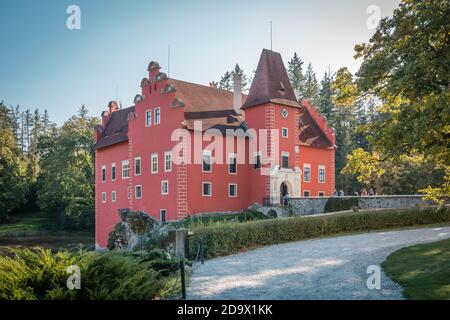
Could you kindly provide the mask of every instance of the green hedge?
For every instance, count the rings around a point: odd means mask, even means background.
[[[270,245],[280,242],[286,242],[349,232],[358,232],[379,229],[402,227],[446,222],[450,222],[450,208],[435,209],[431,208],[428,209],[418,209],[376,212],[366,212],[307,217],[296,217],[258,221],[236,224],[224,224],[193,228],[193,235],[189,237],[190,258],[195,258],[197,253],[199,241],[202,238],[206,258],[226,255],[261,246]]]
[[[358,205],[358,198],[356,197],[349,198],[335,197],[329,197],[325,206],[325,212],[332,212],[348,210],[352,209],[352,207],[357,207]]]

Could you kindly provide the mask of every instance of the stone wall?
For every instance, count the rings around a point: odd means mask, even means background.
[[[378,196],[356,197],[341,197],[344,198],[358,198],[358,207],[363,210],[366,209],[391,209],[410,208],[428,206],[434,204],[430,201],[424,200],[422,195],[392,195],[388,196]],[[309,197],[305,198],[294,198],[290,200],[293,215],[307,215],[324,213],[328,197]]]

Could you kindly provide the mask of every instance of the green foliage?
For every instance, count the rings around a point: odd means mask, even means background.
[[[175,228],[186,228],[198,226],[205,226],[214,224],[218,224],[230,222],[235,222],[240,223],[249,221],[260,220],[268,219],[268,217],[262,213],[258,211],[254,210],[246,210],[240,213],[226,214],[208,215],[204,215],[190,216],[180,221],[171,223],[169,224]]]
[[[325,206],[325,212],[332,212],[348,210],[358,206],[358,198],[354,197],[346,198],[348,197],[342,198],[344,197],[329,197]]]
[[[93,148],[94,142],[92,133],[98,121],[96,118],[87,117],[84,109],[80,109],[80,116],[74,116],[65,123],[56,137],[46,139],[45,149],[42,153],[41,168],[41,173],[39,177],[37,197],[39,206],[44,213],[60,220],[62,227],[77,228],[92,228],[94,215],[94,152]]]
[[[304,62],[300,59],[296,52],[294,52],[294,56],[293,57],[288,63],[288,68],[287,72],[293,89],[296,94],[300,97],[304,97],[305,81],[305,77],[302,71],[302,66]]]
[[[450,34],[448,30],[448,17],[450,13],[450,2],[446,0],[410,0],[402,2],[391,18],[384,18],[369,43],[355,46],[356,58],[363,58],[361,67],[357,74],[358,78],[357,83],[362,92],[376,95],[381,101],[380,115],[370,126],[370,141],[375,149],[393,161],[405,155],[412,156],[418,154],[433,162],[443,170],[450,165],[450,90]],[[440,190],[429,188],[429,192],[445,193],[447,186],[443,185]],[[445,184],[446,179],[440,181]]]
[[[56,254],[52,254],[50,250],[39,248],[35,250],[25,249],[11,249],[6,256],[0,256],[0,300],[24,300],[47,299],[68,299],[74,297],[75,292],[67,290],[66,285],[66,280],[68,276],[66,272],[67,267],[76,263],[76,258],[66,251],[60,252]]]
[[[305,73],[304,80],[304,88],[302,98],[305,98],[309,100],[313,105],[317,105],[319,100],[319,88],[318,83],[315,72],[313,70],[312,65],[313,64],[309,63]]]
[[[7,215],[25,201],[25,197],[24,196],[28,188],[29,182],[24,168],[26,164],[25,160],[21,158],[17,146],[17,142],[13,130],[13,121],[10,112],[2,102],[0,102],[0,223],[7,220]]]
[[[134,253],[108,253],[82,252],[72,253],[65,251],[53,253],[49,250],[38,248],[33,250],[25,249],[11,249],[4,256],[0,256],[0,299],[8,300],[27,299],[43,299],[48,300],[59,299],[87,299],[91,300],[106,299],[144,299],[163,298],[173,292],[166,287],[173,279],[179,262],[176,258],[170,259],[161,251],[157,251]],[[80,268],[81,278],[81,290],[67,290],[66,282],[69,275],[66,271],[69,265],[76,265]]]
[[[284,242],[301,240],[311,238],[351,232],[358,232],[378,229],[393,228],[446,222],[450,222],[450,208],[442,208],[438,210],[430,208],[421,210],[401,210],[393,211],[339,214],[327,216],[303,217],[297,217],[256,221],[238,224],[226,224],[206,226],[193,228],[193,235],[189,240],[190,255],[193,259],[197,252],[198,241],[202,237],[205,248],[205,255],[209,258],[226,255],[257,247]]]
[[[449,284],[450,274],[450,239],[446,239],[438,242],[417,245],[401,249],[390,255],[382,265],[383,269],[390,278],[401,285],[404,289],[403,293],[407,299],[411,299],[450,300],[450,288]]]

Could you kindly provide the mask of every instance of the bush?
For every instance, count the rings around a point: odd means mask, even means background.
[[[163,298],[173,294],[174,287],[171,283],[175,282],[178,265],[178,259],[171,260],[162,250],[145,253],[122,253],[116,252],[102,253],[88,252],[72,253],[65,251],[54,253],[46,249],[38,248],[33,250],[27,249],[9,249],[4,256],[0,256],[0,300],[73,299],[106,299],[110,300],[121,299],[144,299]],[[65,271],[69,265],[76,265],[80,268],[81,276],[81,290],[67,290],[66,282],[70,274]]]
[[[332,212],[348,210],[352,209],[352,207],[357,207],[358,205],[358,198],[354,197],[347,198],[337,197],[329,197],[325,206],[325,212]]]
[[[378,229],[391,228],[447,222],[450,221],[450,208],[434,209],[430,208],[419,210],[405,210],[374,212],[339,214],[329,216],[297,217],[250,222],[238,224],[227,224],[207,226],[193,228],[193,236],[189,238],[190,257],[195,258],[197,252],[199,240],[203,240],[205,256],[209,258],[226,255],[261,246],[274,244],[281,242],[295,241],[299,240],[342,233],[366,231]]]
[[[239,223],[251,221],[270,219],[266,215],[261,212],[254,210],[247,210],[237,213],[231,213],[203,215],[190,216],[180,221],[171,223],[174,228],[183,228],[200,226],[204,226],[229,222],[239,222]]]

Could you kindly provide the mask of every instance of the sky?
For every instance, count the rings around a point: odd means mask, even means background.
[[[252,76],[263,48],[270,48],[270,21],[272,21],[272,49],[282,54],[285,66],[295,51],[307,65],[310,61],[320,80],[329,67],[333,71],[345,66],[355,73],[361,62],[354,59],[354,46],[359,43],[367,42],[375,31],[366,24],[374,15],[373,11],[367,12],[369,6],[374,5],[378,7],[382,17],[391,16],[393,11],[399,4],[399,0],[310,0],[229,0],[225,1],[209,0],[170,1],[128,0],[46,0],[38,1],[16,0],[0,0],[0,99],[8,105],[49,111],[51,120],[61,124],[77,111],[83,103],[93,115],[99,116],[109,101],[118,98],[124,107],[131,106],[135,95],[140,92],[140,80],[148,75],[147,70],[148,63],[153,60],[160,63],[162,72],[168,72],[168,48],[170,44],[170,78],[208,85],[211,80],[218,81],[223,73],[239,63],[248,76]],[[68,30],[66,22],[70,15],[66,12],[69,5],[77,5],[80,9],[80,29]]]

